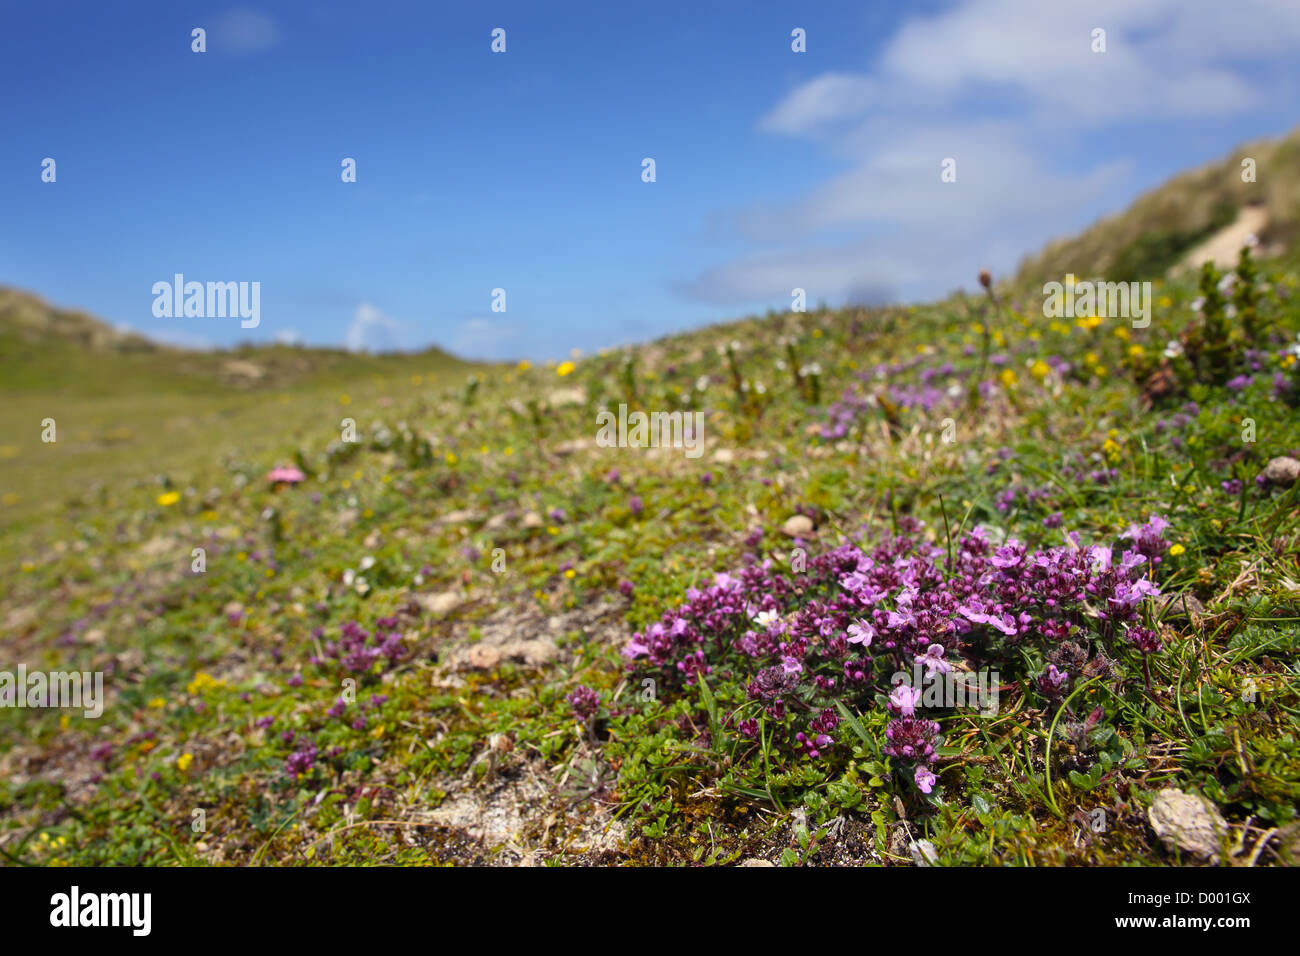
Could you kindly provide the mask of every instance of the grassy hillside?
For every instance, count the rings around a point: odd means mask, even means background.
[[[106,706],[98,719],[77,710],[0,709],[0,853],[9,863],[243,864],[620,863],[1261,865],[1294,862],[1300,850],[1300,667],[1300,461],[1300,308],[1295,260],[1256,263],[1246,253],[1231,280],[1210,271],[1160,283],[1150,328],[1093,316],[1044,320],[1040,296],[961,298],[909,309],[823,311],[745,320],[553,367],[467,369],[439,355],[376,360],[274,349],[243,356],[272,370],[254,386],[220,383],[220,356],[183,355],[109,343],[66,363],[47,361],[42,338],[26,339],[48,377],[5,388],[5,533],[0,543],[0,612],[9,659],[37,669],[104,673]],[[601,446],[596,415],[619,408],[700,415],[704,449]],[[929,672],[979,677],[997,704],[911,698],[892,682]],[[1168,827],[1175,810],[1202,824],[1209,841]],[[301,483],[271,482],[270,469],[294,463]],[[39,420],[58,417],[59,441],[39,442]],[[356,419],[357,441],[344,441],[341,418]]]
[[[56,308],[29,294],[0,287],[0,494],[0,528],[30,528],[73,498],[89,500],[110,486],[143,481],[155,483],[198,462],[274,451],[288,442],[311,441],[319,430],[321,405],[334,402],[344,418],[347,400],[375,400],[390,392],[421,392],[457,386],[473,366],[436,349],[417,354],[375,355],[281,345],[198,351],[163,346],[136,335],[124,334],[84,313]],[[42,442],[43,420],[55,420],[58,455]]]
[[[1082,277],[1103,277],[1116,281],[1142,281],[1160,278],[1197,244],[1231,223],[1245,206],[1256,206],[1267,212],[1268,225],[1259,238],[1267,246],[1294,249],[1300,233],[1300,128],[1279,140],[1263,140],[1242,145],[1221,160],[1180,175],[1145,194],[1120,214],[1103,219],[1079,235],[1054,242],[1022,264],[1011,285],[1023,293],[1070,273]],[[1243,159],[1255,160],[1254,182],[1243,181]]]

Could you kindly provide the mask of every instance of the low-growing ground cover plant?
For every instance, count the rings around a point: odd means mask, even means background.
[[[1204,794],[1227,819],[1219,862],[1266,864],[1289,860],[1300,799],[1297,512],[1296,262],[1242,259],[1220,304],[1202,274],[1160,283],[1149,328],[1094,316],[1048,320],[1033,299],[958,296],[927,306],[779,314],[552,365],[401,370],[261,395],[285,422],[273,435],[237,429],[168,459],[169,420],[115,439],[112,475],[6,527],[0,610],[14,653],[33,668],[104,672],[106,708],[98,721],[55,709],[0,712],[0,850],[7,862],[164,864],[517,862],[873,864],[1205,862],[1154,833],[1147,808],[1163,787]],[[597,413],[618,408],[702,413],[704,452],[599,446]],[[35,471],[74,467],[79,444],[19,448],[8,464]],[[47,398],[62,427],[97,435],[82,406]],[[199,414],[178,398],[170,415]]]

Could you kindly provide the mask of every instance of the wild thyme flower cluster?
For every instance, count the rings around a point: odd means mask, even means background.
[[[822,756],[833,743],[838,703],[861,710],[880,692],[889,693],[892,674],[933,674],[992,665],[1013,673],[1019,671],[1047,698],[1059,698],[1078,677],[1113,672],[1111,653],[1128,646],[1151,652],[1159,639],[1140,626],[1144,605],[1160,592],[1152,577],[1166,548],[1164,519],[1155,517],[1126,531],[1120,556],[1109,546],[1082,547],[1075,532],[1059,547],[1033,551],[1012,538],[999,545],[981,528],[955,542],[950,564],[946,549],[922,537],[922,525],[906,517],[899,522],[900,533],[867,550],[850,543],[809,559],[805,573],[788,572],[767,561],[751,564],[736,574],[718,574],[708,587],[688,589],[685,602],[633,637],[623,651],[635,670],[657,673],[665,685],[691,686],[704,674],[713,686],[726,679],[744,685],[751,706],[735,727],[743,735],[754,737],[759,714],[789,731],[791,748],[813,759]],[[938,744],[938,725],[915,715],[916,701],[894,686],[884,749],[887,754],[912,763],[916,783],[926,793],[933,785],[931,766]]]
[[[328,661],[337,662],[344,671],[355,673],[368,673],[374,669],[376,662],[395,662],[406,653],[403,635],[397,630],[398,622],[395,618],[381,618],[376,621],[374,632],[367,631],[356,621],[345,622],[341,628],[340,638],[336,641],[327,641],[322,646],[323,657],[314,655],[310,660],[312,664],[323,668],[329,666]],[[318,641],[324,636],[322,630],[318,628],[312,634]]]

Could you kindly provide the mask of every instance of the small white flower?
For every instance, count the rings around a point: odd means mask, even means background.
[[[1202,297],[1198,297],[1189,304],[1192,312],[1200,312],[1203,310],[1205,303],[1205,299]]]
[[[369,555],[365,555],[360,562],[360,567],[362,571],[368,570],[374,566],[376,562],[374,557]]]
[[[356,578],[356,572],[352,569],[346,569],[343,575],[343,583],[348,587],[352,586]]]
[[[1175,358],[1183,354],[1183,347],[1181,342],[1177,340],[1170,340],[1163,351],[1163,355],[1167,358]]]
[[[753,623],[761,628],[766,629],[772,626],[780,618],[776,611],[768,610],[770,611],[762,611],[753,617]]]

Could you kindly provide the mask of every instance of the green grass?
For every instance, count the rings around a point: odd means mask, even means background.
[[[277,371],[253,389],[224,385],[207,356],[208,378],[168,370],[169,358],[149,353],[51,361],[5,394],[0,595],[8,659],[35,668],[105,670],[110,703],[99,721],[56,711],[0,711],[0,849],[9,863],[151,864],[729,863],[756,856],[788,865],[910,862],[909,841],[929,838],[943,863],[1160,865],[1175,861],[1146,826],[1145,805],[1163,785],[1203,792],[1219,805],[1242,849],[1230,862],[1278,863],[1300,802],[1296,495],[1257,493],[1251,481],[1267,459],[1300,449],[1300,420],[1260,382],[1234,398],[1222,387],[1195,385],[1200,412],[1182,429],[1169,425],[1179,406],[1144,410],[1132,346],[1157,354],[1187,323],[1196,289],[1190,280],[1160,287],[1151,328],[1049,322],[1032,297],[998,312],[962,296],[924,307],[776,315],[667,338],[639,350],[585,357],[564,377],[554,368],[469,368],[440,356],[377,359],[313,356],[310,370]],[[746,706],[744,683],[725,676],[648,697],[619,654],[628,637],[681,601],[687,588],[742,565],[751,528],[765,528],[759,550],[781,565],[791,559],[780,525],[801,507],[819,515],[813,550],[886,534],[904,514],[922,519],[936,543],[983,523],[1035,543],[1059,541],[1041,522],[1052,511],[1087,541],[1113,536],[1155,511],[1169,516],[1180,551],[1162,570],[1163,589],[1201,598],[1204,620],[1163,622],[1166,649],[1123,682],[1079,683],[1071,706],[1106,714],[1093,736],[1066,730],[1071,720],[1015,680],[996,717],[943,713],[942,801],[923,801],[880,748],[886,716],[878,707],[848,716],[825,760],[795,758],[770,724],[752,744],[729,732],[727,717]],[[830,403],[874,366],[918,361],[890,378],[891,387],[918,386],[922,368],[978,366],[985,336],[1010,375],[975,407],[880,405],[837,441],[818,437]],[[357,675],[356,705],[385,694],[359,730],[325,712],[344,689],[339,665],[310,663],[345,622],[396,618],[410,652],[391,667]],[[705,412],[705,456],[595,447],[595,410],[619,404]],[[1266,264],[1273,289],[1265,306],[1281,340],[1300,331],[1295,261]],[[601,693],[601,713],[589,727],[575,723],[565,697],[581,684]],[[286,730],[319,748],[313,771],[291,779]],[[262,478],[272,465],[297,461],[310,475],[302,486],[274,491]],[[998,495],[1018,485],[1051,490],[1000,511]],[[1104,489],[1078,479],[1079,466],[1117,469]],[[1039,378],[1033,362],[1056,355],[1073,370]],[[57,418],[59,442],[40,443],[40,419]],[[339,443],[341,418],[356,419],[359,442]],[[206,572],[190,574],[192,548],[207,548]],[[1235,474],[1249,487],[1235,498],[1218,487]],[[1239,440],[1245,414],[1256,420],[1257,442]],[[816,385],[794,372],[815,362],[822,369]],[[1107,812],[1103,833],[1086,825],[1095,808]],[[735,340],[734,374],[718,349]],[[958,440],[940,440],[950,417]]]

